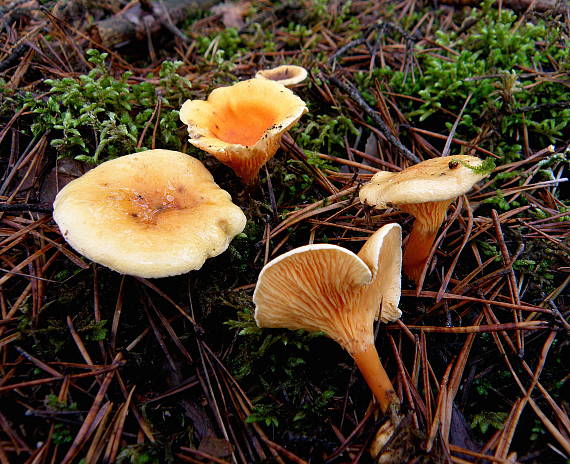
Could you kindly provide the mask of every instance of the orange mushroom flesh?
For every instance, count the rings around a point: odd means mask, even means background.
[[[352,356],[383,412],[395,413],[399,407],[400,401],[378,355],[374,342],[373,324],[375,319],[392,321],[400,317],[401,313],[397,308],[400,295],[401,265],[401,227],[396,224],[388,224],[373,234],[358,255],[338,246],[325,244],[304,246],[290,251],[268,263],[262,270],[258,279],[253,299],[256,305],[255,318],[259,327],[299,329],[323,332],[336,341]]]
[[[282,134],[298,121],[307,110],[305,103],[290,90],[275,82],[264,79],[250,79],[231,86],[215,89],[206,100],[189,100],[184,103],[180,111],[180,118],[188,127],[189,139],[190,143],[214,156],[221,162],[231,167],[246,185],[256,180],[260,169],[277,151]]]
[[[457,155],[427,160],[397,173],[381,171],[373,176],[370,182],[362,187],[359,194],[361,202],[380,209],[394,206],[414,216],[415,220],[404,251],[403,264],[404,273],[417,284],[418,284],[439,229],[445,218],[448,207],[456,198],[470,190],[475,183],[487,176],[489,172],[481,172],[480,167],[483,161],[475,156]]]
[[[447,210],[453,200],[447,200],[436,202],[403,204],[399,205],[399,209],[415,217],[415,221],[408,239],[403,256],[403,269],[405,274],[417,284],[420,278],[424,267],[429,257],[432,246],[436,239],[439,228],[445,219]]]

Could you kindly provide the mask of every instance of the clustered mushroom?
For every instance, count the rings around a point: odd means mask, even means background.
[[[199,269],[207,258],[216,256],[226,250],[231,240],[245,228],[246,217],[227,192],[219,188],[201,162],[185,154],[167,150],[147,150],[105,162],[64,187],[55,198],[53,216],[64,237],[73,248],[90,259],[121,273],[145,277],[165,277]],[[372,234],[357,254],[336,245],[320,244],[303,246],[285,253],[266,264],[260,272],[254,293],[255,319],[259,327],[299,329],[323,332],[336,341],[352,356],[384,413],[390,413],[391,423],[382,431],[379,443],[384,443],[397,425],[400,401],[378,355],[375,345],[373,328],[375,320],[390,322],[400,318],[399,302],[402,270],[401,229],[398,224],[388,224]],[[262,165],[276,153],[282,134],[307,111],[305,103],[286,87],[306,79],[306,70],[295,66],[281,66],[272,70],[259,71],[255,78],[213,90],[207,100],[187,100],[180,110],[180,118],[188,126],[189,142],[214,156],[233,169],[246,185],[254,182]],[[416,284],[423,271],[438,230],[452,201],[488,174],[479,169],[483,161],[476,157],[458,155],[427,160],[397,173],[379,171],[360,191],[360,201],[377,208],[396,207],[414,216],[415,221],[403,254],[403,270]]]

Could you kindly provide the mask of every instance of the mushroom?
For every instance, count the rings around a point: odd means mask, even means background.
[[[255,77],[271,80],[287,87],[295,85],[305,80],[308,74],[306,69],[300,66],[292,65],[282,65],[271,69],[261,70],[256,73]]]
[[[91,260],[121,273],[144,277],[163,277],[180,274],[200,268],[207,258],[216,256],[226,250],[232,238],[244,229],[247,220],[240,208],[232,203],[229,193],[219,188],[208,171],[199,160],[179,152],[167,150],[148,150],[107,161],[66,185],[55,198],[53,216],[67,242],[77,251]]]
[[[220,161],[233,169],[243,182],[248,184],[254,182],[262,165],[268,161],[277,151],[282,134],[297,122],[307,110],[305,103],[290,90],[275,82],[264,79],[251,79],[226,87],[218,88],[211,92],[207,100],[186,100],[180,111],[180,118],[188,127],[189,139],[190,143],[214,156]]]
[[[400,296],[401,266],[401,227],[397,224],[390,224],[381,228],[370,237],[357,255],[339,246],[327,244],[316,244],[299,247],[280,256],[265,265],[259,276],[253,298],[255,305],[255,319],[259,327],[301,329],[312,331],[321,331],[339,343],[354,359],[362,374],[380,405],[383,412],[395,413],[399,405],[399,399],[380,361],[374,342],[373,324],[376,318],[386,322],[398,319],[402,314],[397,307]]]
[[[404,251],[403,262],[404,273],[418,285],[419,280],[440,226],[445,218],[448,207],[456,198],[470,190],[474,184],[488,175],[481,159],[473,156],[457,155],[426,160],[397,173],[382,171],[375,174],[369,183],[365,184],[360,190],[359,196],[362,203],[373,206],[380,209],[395,206],[415,217],[415,221]]]

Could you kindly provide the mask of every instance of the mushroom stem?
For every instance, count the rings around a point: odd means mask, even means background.
[[[369,345],[364,350],[351,353],[351,354],[363,376],[380,405],[381,409],[383,413],[391,413],[395,406],[399,406],[400,401],[388,376],[381,362],[377,351],[374,345]]]
[[[429,256],[431,248],[436,238],[439,229],[445,218],[447,209],[451,203],[451,199],[439,202],[432,202],[417,204],[407,204],[399,205],[399,208],[412,215],[416,218],[410,235],[404,249],[403,258],[403,269],[405,274],[417,284],[418,284],[424,267]]]

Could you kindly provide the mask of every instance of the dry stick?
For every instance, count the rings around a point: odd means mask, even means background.
[[[389,334],[388,338],[390,342],[391,346],[398,368],[399,373],[400,375],[401,383],[403,386],[404,393],[410,406],[412,416],[415,428],[419,427],[418,417],[417,416],[416,403],[413,396],[412,391],[412,387],[415,391],[415,386],[411,385],[411,380],[408,375],[404,367],[404,365],[400,355],[401,350],[397,347],[393,337]],[[415,393],[417,394],[417,390]]]
[[[55,377],[64,377],[64,375],[59,372],[40,360],[29,354],[21,348],[17,346],[13,347],[25,358],[31,362],[37,367],[42,370],[50,374]]]
[[[197,343],[196,343],[200,357],[203,372],[206,380],[206,384],[202,386],[204,393],[209,400],[209,404],[220,429],[225,439],[229,442],[229,437],[221,414],[217,403],[207,367],[204,350],[202,345],[202,341],[198,338],[198,332],[195,323],[193,327],[194,332],[197,337]],[[187,291],[190,310],[193,319],[195,317],[192,299],[192,294],[190,288],[190,280],[188,280],[188,286]],[[232,450],[232,459],[235,460],[234,452]],[[200,380],[202,380],[200,376],[198,375]]]
[[[168,320],[158,309],[152,301],[148,295],[146,291],[144,293],[147,297],[151,307],[170,336],[173,342],[178,348],[179,350],[186,359],[190,365],[193,364],[193,360],[191,356],[182,343]]]
[[[152,431],[150,427],[146,422],[143,416],[140,412],[135,402],[131,401],[129,405],[139,425],[140,429],[148,439],[150,441],[154,444],[156,440],[153,435]],[[117,376],[118,382],[124,397],[128,399],[128,392],[125,384],[119,372],[117,372]]]
[[[0,410],[0,428],[4,430],[4,431],[8,436],[14,447],[19,451],[24,450],[30,453],[31,449],[28,446],[10,426],[8,421]]]
[[[439,428],[442,423],[442,419],[445,414],[448,391],[448,384],[450,372],[453,365],[453,363],[449,363],[443,376],[439,390],[437,405],[433,421],[429,420],[431,424],[429,436],[426,445],[426,452],[430,452],[433,446]],[[449,447],[448,441],[444,438],[444,443]]]
[[[552,331],[546,341],[541,352],[541,354],[530,385],[524,398],[518,400],[517,407],[513,406],[513,411],[506,425],[503,429],[503,438],[498,445],[495,454],[498,457],[506,458],[509,450],[518,420],[527,402],[531,395],[532,391],[536,385],[541,372],[545,364],[547,355],[556,335],[556,331]]]
[[[546,314],[552,315],[552,311],[540,307],[527,304],[522,305],[517,305],[500,301],[495,301],[482,298],[446,293],[443,294],[444,299],[455,299],[489,304],[510,309],[519,309],[524,311],[545,313]],[[437,294],[436,292],[422,290],[418,296],[425,298],[435,298]],[[403,290],[401,295],[408,296],[416,296],[416,290]]]
[[[83,358],[87,364],[92,365],[94,364],[79,335],[75,329],[72,320],[68,314],[67,318],[67,322],[68,328],[71,334],[73,339],[79,350]]]
[[[102,443],[107,442],[112,429],[107,427],[107,422],[111,415],[112,408],[108,407],[104,410],[104,414],[98,424],[97,429],[93,437],[89,438],[91,444],[84,457],[85,464],[96,464],[103,450]],[[113,426],[113,421],[109,424]]]
[[[124,285],[126,277],[124,274],[121,278],[115,309],[113,317],[111,332],[111,336],[110,345],[111,351],[115,351],[116,344],[116,340],[119,324],[121,314],[123,305]]]
[[[130,391],[126,401],[119,410],[118,415],[113,431],[113,435],[107,446],[104,457],[103,462],[114,463],[119,447],[124,425],[129,409],[129,405],[136,387],[134,385]]]
[[[454,452],[478,458],[478,459],[492,462],[496,462],[502,464],[513,464],[512,460],[505,459],[480,453],[464,448],[451,444],[450,443],[449,447],[452,452]]]
[[[419,373],[418,373],[420,365],[419,360],[416,369],[412,376],[408,373],[397,353],[398,349],[394,342],[392,346],[392,350],[396,359],[400,359],[400,365],[399,363],[400,372],[404,374],[405,378],[408,379],[413,388],[408,391],[412,395],[413,401],[411,404],[415,405],[421,416],[426,417],[426,407],[422,397],[417,389],[417,385],[419,381]],[[432,381],[434,377],[429,360],[427,362],[429,372],[432,374]],[[411,339],[415,344],[416,347],[419,351],[419,344],[415,343],[416,339],[413,335]]]
[[[53,211],[53,206],[46,203],[14,203],[12,204],[0,204],[0,212],[21,211],[37,212],[42,213],[46,213],[51,214]]]
[[[196,323],[193,317],[186,313],[186,311],[167,295],[155,285],[146,279],[139,277],[134,277],[139,281],[156,292],[158,294],[164,299],[172,305],[187,319],[195,325]]]
[[[511,295],[511,299],[514,304],[520,305],[520,297],[518,291],[518,286],[512,265],[512,261],[505,243],[497,211],[493,208],[492,213],[492,217],[496,232],[497,240],[499,244],[503,260],[503,264],[509,267],[508,279]],[[523,337],[522,339],[520,332],[516,332],[516,340],[520,356],[524,353]],[[514,311],[513,315],[516,323],[522,320],[522,313],[519,311]]]
[[[424,389],[425,402],[426,410],[425,418],[427,423],[431,423],[433,419],[432,408],[432,398],[430,385],[429,378],[429,371],[427,361],[427,347],[425,333],[421,331],[420,336],[420,342],[419,346],[420,350],[420,358],[422,370],[422,378]]]
[[[464,334],[480,333],[501,332],[508,330],[540,330],[552,327],[552,323],[545,321],[523,321],[525,322],[497,324],[471,326],[455,327],[422,326],[414,325],[405,326],[409,329],[419,330],[423,333],[441,333]],[[400,330],[400,326],[396,325],[388,325],[385,330]]]
[[[470,147],[475,150],[492,157],[497,158],[501,157],[485,149],[478,146],[474,146],[472,143],[459,139],[453,138],[452,141],[460,145]],[[445,135],[422,129],[407,125],[400,126],[414,132],[422,134],[431,136],[438,139],[448,139]]]
[[[407,159],[416,164],[420,162],[421,160],[402,144],[391,132],[385,122],[381,119],[376,111],[368,105],[356,87],[355,87],[350,83],[341,81],[334,76],[328,76],[328,80],[341,89],[351,97],[370,118],[379,126],[387,140],[393,144]]]
[[[85,440],[88,436],[88,432],[97,415],[100,411],[101,403],[115,373],[114,370],[107,373],[95,398],[88,414],[85,420],[77,434],[67,453],[61,462],[61,464],[67,464],[71,463],[77,454],[84,445],[85,444]],[[122,355],[120,352],[114,359],[113,363],[117,363],[122,360]]]
[[[180,447],[180,451],[181,450],[208,460],[209,463],[224,464],[230,464],[230,461],[223,460],[212,455],[199,450],[186,447]],[[183,459],[186,457],[181,454],[177,454],[177,456]]]
[[[281,145],[282,149],[286,149],[294,158],[303,162],[306,168],[313,173],[318,183],[330,194],[338,193],[338,190],[322,172],[320,169],[308,163],[304,150],[298,146],[288,133],[286,133],[281,140]]]
[[[148,296],[146,292],[142,292],[140,299],[148,321],[157,341],[167,360],[173,372],[177,372],[177,367],[164,341],[164,338],[159,330],[157,325],[152,316],[148,307],[148,302],[141,297],[143,296],[148,299]]]
[[[447,139],[443,150],[441,156],[443,157],[448,156],[455,132],[467,105],[472,97],[473,93],[471,92],[466,99],[460,111],[460,112],[455,120],[451,130]]]
[[[254,438],[253,434],[250,429],[245,423],[246,417],[241,409],[241,406],[236,398],[236,394],[231,387],[231,381],[223,369],[219,369],[218,374],[223,384],[224,391],[229,395],[230,405],[233,406],[234,410],[237,414],[228,411],[229,406],[227,401],[224,401],[226,414],[231,414],[232,417],[236,417],[244,427],[236,432],[235,427],[230,427],[230,432],[232,436],[233,442],[241,459],[241,462],[247,463],[255,460],[254,455],[254,450],[252,447],[252,442]],[[219,363],[220,362],[214,354],[209,361],[210,366],[214,369],[213,362]],[[242,448],[244,445],[249,453],[249,458],[246,458],[244,451]],[[258,453],[261,459],[265,453]],[[207,352],[211,353],[210,348]],[[220,390],[222,387],[220,384]],[[256,449],[255,451],[260,451]]]
[[[325,457],[325,459],[327,462],[331,460],[336,457],[346,449],[352,440],[361,430],[372,415],[373,409],[369,408],[366,412],[362,420],[358,423],[354,429],[340,446],[331,454]]]
[[[458,251],[455,252],[453,261],[448,270],[444,278],[437,295],[436,299],[436,303],[440,302],[447,287],[451,278],[451,276],[456,266],[459,259],[461,253],[466,244],[469,240],[472,231],[473,225],[473,214],[471,210],[469,202],[466,196],[464,194],[462,197],[466,205],[466,209],[468,214],[468,221],[467,228],[465,232],[464,237]]]
[[[565,412],[558,406],[549,393],[542,385],[541,383],[537,381],[537,386],[541,393],[547,401],[550,406],[556,414],[558,419],[564,426],[568,434],[570,434],[570,420]],[[486,315],[488,321],[499,323],[489,304],[485,302],[484,307]],[[506,336],[506,332],[501,332],[512,353],[517,356],[517,351],[510,338]],[[532,378],[534,374],[528,365],[525,360],[521,360],[521,365],[530,377]]]
[[[209,353],[212,359],[216,361],[219,367],[226,375],[230,379],[234,386],[236,391],[241,395],[236,397],[242,408],[245,414],[249,416],[251,412],[252,405],[246,394],[238,383],[224,365],[212,351],[206,343],[202,343],[203,349]],[[274,457],[278,462],[283,463],[282,460],[276,452],[276,450],[280,450],[290,459],[301,464],[306,464],[306,462],[269,440],[258,424],[252,422],[252,425],[262,439],[269,447]]]
[[[529,396],[528,400],[530,405],[543,424],[564,449],[568,453],[570,454],[570,442],[547,417],[540,409],[536,403]],[[526,390],[515,371],[497,334],[492,333],[493,336],[504,361],[510,369],[512,375],[522,392],[526,395]]]
[[[450,429],[453,404],[459,388],[461,379],[466,365],[467,359],[475,339],[475,334],[470,334],[467,338],[455,363],[452,374],[450,378],[446,400],[444,414],[441,428],[443,440],[447,448],[449,444],[449,433]],[[475,320],[475,325],[479,325],[483,318],[482,312]]]

